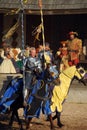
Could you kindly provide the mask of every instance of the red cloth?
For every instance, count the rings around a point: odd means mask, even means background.
[[[72,66],[73,65],[77,65],[79,63],[79,59],[77,57],[77,59],[70,61],[69,60],[69,65]]]

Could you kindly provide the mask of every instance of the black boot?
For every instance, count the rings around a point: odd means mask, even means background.
[[[64,126],[61,122],[60,119],[61,112],[60,114],[60,112],[56,112],[57,120],[57,124],[60,128]]]
[[[55,120],[57,117],[57,115],[54,115],[52,118],[52,120]]]

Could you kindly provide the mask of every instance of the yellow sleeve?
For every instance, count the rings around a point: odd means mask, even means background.
[[[79,54],[78,52],[79,56],[82,52],[82,40],[80,39],[79,38],[78,42]]]

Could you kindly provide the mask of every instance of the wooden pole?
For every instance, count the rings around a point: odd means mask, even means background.
[[[43,15],[42,4],[42,0],[39,0],[38,2],[40,9],[41,19],[42,29],[42,33],[43,45],[45,51],[45,40],[44,27]]]
[[[25,91],[25,72],[24,59],[25,59],[24,54],[25,47],[24,36],[24,1],[22,0],[20,0],[21,6],[21,26],[22,40],[22,48],[23,62],[23,95]]]

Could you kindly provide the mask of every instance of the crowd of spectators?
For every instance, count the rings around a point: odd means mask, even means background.
[[[48,64],[49,62],[53,62],[54,65],[55,63],[57,68],[60,72],[62,71],[68,67],[72,65],[77,65],[79,62],[79,56],[81,55],[82,51],[82,40],[77,37],[78,35],[77,33],[72,31],[72,32],[69,33],[69,39],[65,41],[61,41],[60,44],[60,48],[58,48],[58,50],[55,55],[53,55],[53,51],[50,48],[50,44],[48,43],[47,42],[44,49],[43,45],[38,45],[38,48],[35,48],[36,50],[37,55],[36,56],[40,58],[39,55],[45,48],[45,51],[49,50],[50,52],[50,53],[49,55],[48,53],[48,57],[44,55],[45,59],[47,58],[46,62],[47,60]],[[14,47],[16,48],[9,47],[11,46],[5,43],[4,44],[3,42],[2,47],[0,50],[0,73],[21,73],[21,72],[23,69],[23,60],[27,58],[28,56],[29,58],[30,52],[30,51],[32,47],[30,47],[27,45],[25,46],[25,50],[22,50],[19,48]],[[50,59],[49,56],[50,55],[51,59]],[[51,60],[52,60],[53,61],[49,61]]]

